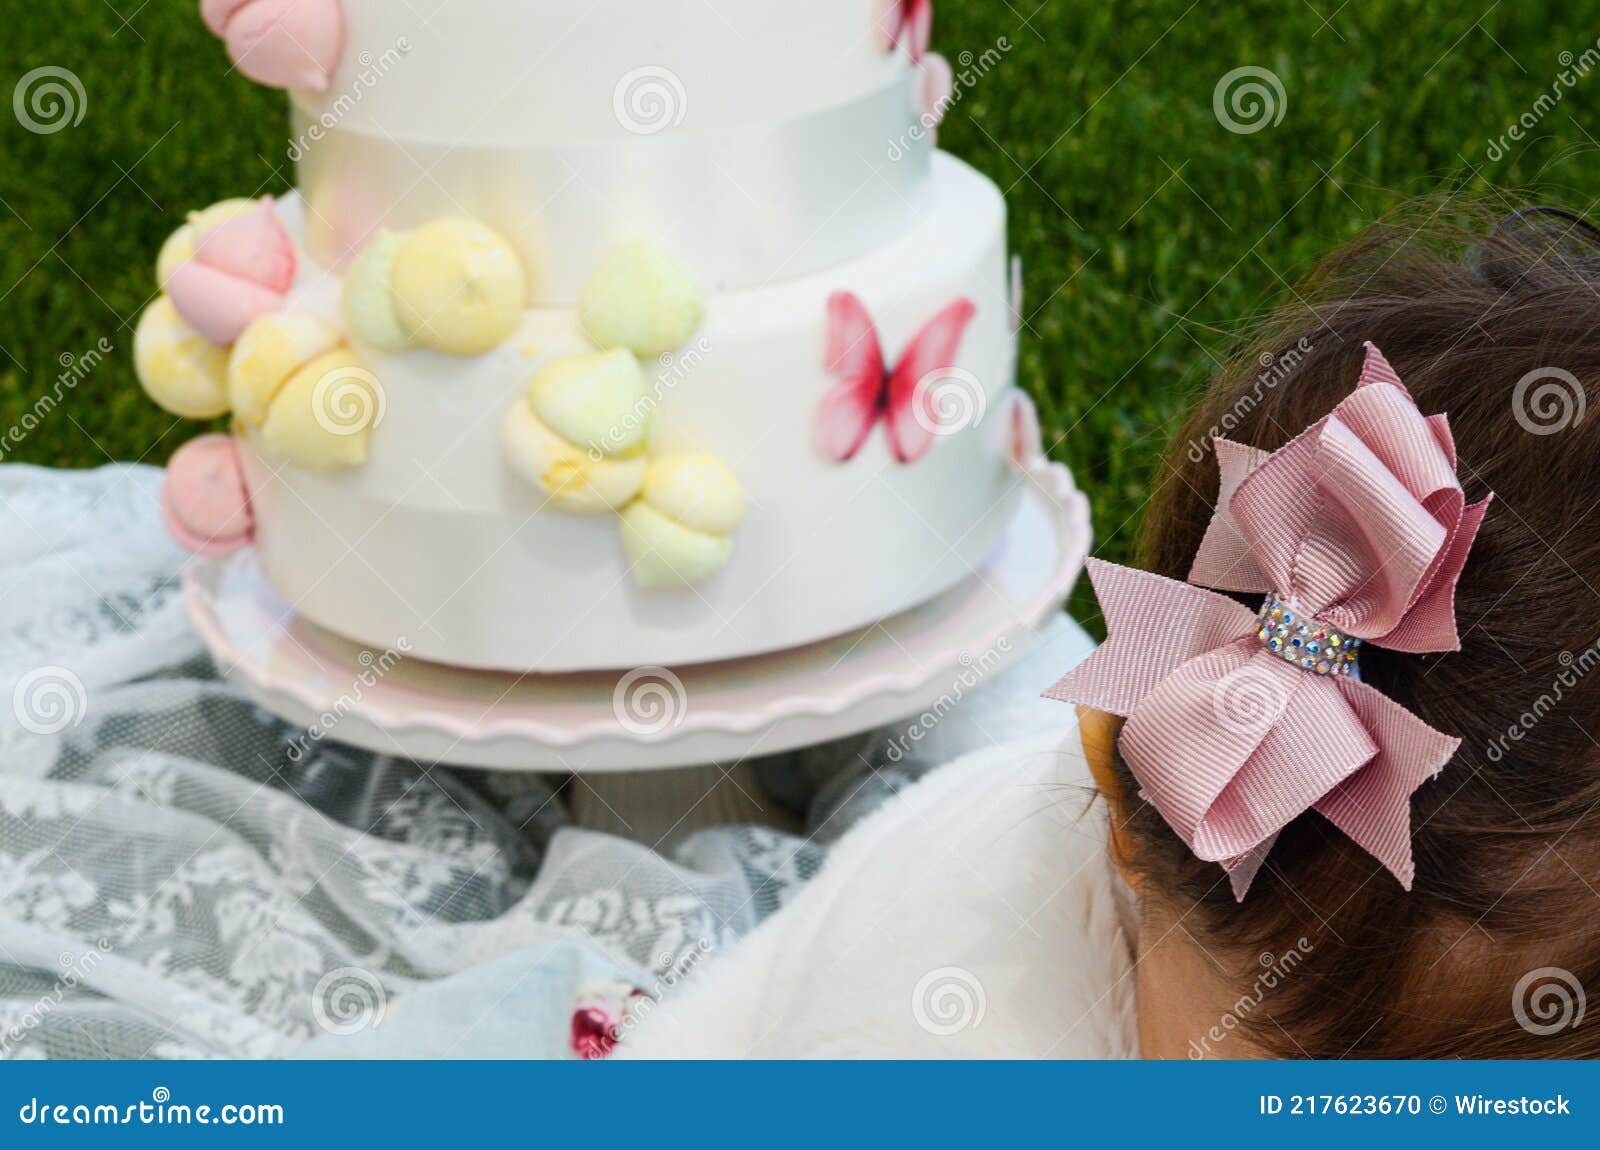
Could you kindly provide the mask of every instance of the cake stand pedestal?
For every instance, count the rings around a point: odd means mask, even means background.
[[[266,709],[320,737],[421,761],[510,770],[582,773],[634,771],[736,763],[881,727],[920,713],[1018,658],[1066,599],[1087,555],[1091,533],[1087,503],[1065,466],[1040,460],[1018,478],[1026,490],[1006,535],[977,574],[929,602],[859,631],[791,650],[743,659],[680,668],[546,675],[466,671],[403,657],[387,667],[370,649],[337,636],[298,616],[264,579],[252,549],[221,559],[194,559],[182,576],[186,607],[225,676]]]

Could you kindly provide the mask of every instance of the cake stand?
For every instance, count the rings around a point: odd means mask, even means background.
[[[1020,477],[1025,493],[1008,531],[978,573],[934,600],[856,632],[787,651],[704,665],[551,675],[473,671],[388,656],[337,636],[300,617],[266,582],[252,549],[221,559],[195,558],[183,573],[186,609],[226,677],[268,710],[320,737],[425,762],[543,772],[616,772],[726,763],[812,745],[891,724],[926,710],[1018,658],[1064,602],[1084,563],[1091,537],[1088,504],[1065,466],[1038,460]]]

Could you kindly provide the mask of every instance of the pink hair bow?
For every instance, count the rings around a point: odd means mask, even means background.
[[[1421,784],[1439,773],[1460,745],[1350,674],[1363,642],[1409,653],[1458,651],[1454,589],[1490,500],[1467,506],[1456,472],[1456,453],[1446,416],[1423,416],[1382,354],[1369,343],[1359,385],[1336,409],[1271,455],[1221,438],[1215,441],[1221,475],[1218,507],[1185,583],[1093,560],[1088,569],[1106,621],[1108,639],[1088,660],[1047,691],[1045,696],[1127,717],[1117,745],[1147,798],[1200,859],[1221,863],[1241,901],[1281,829],[1307,809],[1315,809],[1371,854],[1409,890],[1414,877],[1409,799]],[[1267,595],[1258,613],[1204,587]]]

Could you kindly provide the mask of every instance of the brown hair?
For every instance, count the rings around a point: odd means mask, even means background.
[[[1212,954],[1233,956],[1236,980],[1249,984],[1273,955],[1296,953],[1297,963],[1241,1022],[1255,1043],[1283,1057],[1600,1057],[1600,1026],[1573,1026],[1584,986],[1600,987],[1600,672],[1600,427],[1581,418],[1600,381],[1600,231],[1557,209],[1528,209],[1498,223],[1482,211],[1429,203],[1382,221],[1325,263],[1214,378],[1171,451],[1147,516],[1141,566],[1183,579],[1211,516],[1219,479],[1210,444],[1213,433],[1262,448],[1277,449],[1350,393],[1369,339],[1387,356],[1425,413],[1448,412],[1468,501],[1497,495],[1457,589],[1460,653],[1411,657],[1368,647],[1360,660],[1364,679],[1432,725],[1464,740],[1456,758],[1412,799],[1416,880],[1409,894],[1373,859],[1313,812],[1283,831],[1244,902],[1236,903],[1219,866],[1196,859],[1145,802],[1125,803],[1124,861]],[[1116,768],[1125,796],[1139,790],[1121,761]]]

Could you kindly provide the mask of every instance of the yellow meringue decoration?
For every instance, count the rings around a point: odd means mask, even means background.
[[[164,285],[178,265],[195,258],[200,240],[211,230],[230,219],[247,214],[259,208],[262,201],[255,199],[237,198],[223,201],[198,212],[189,213],[186,223],[176,230],[163,245],[157,260],[157,283]]]
[[[696,584],[710,577],[725,565],[732,554],[732,534],[745,515],[744,499],[737,480],[715,456],[702,453],[661,458],[651,463],[640,497],[623,511],[620,518],[623,545],[636,582],[646,588]]]
[[[345,347],[323,355],[304,365],[284,382],[271,403],[260,429],[262,445],[272,454],[304,469],[329,470],[359,466],[367,461],[371,430],[381,418],[384,400],[380,384],[353,350]]]
[[[259,432],[262,444],[272,455],[306,469],[325,470],[361,465],[368,457],[371,432],[383,415],[385,398],[380,384],[356,352],[346,345],[336,326],[315,315],[282,312],[256,320],[238,339],[226,366],[227,396],[239,425]]]
[[[614,459],[593,455],[557,435],[524,403],[513,406],[503,426],[503,441],[508,460],[515,471],[541,489],[558,508],[578,513],[603,513],[619,509],[633,499],[642,486],[648,464],[646,458]]]
[[[342,346],[343,338],[333,324],[312,314],[286,313],[264,317],[254,322],[235,343],[228,365],[227,379],[229,400],[235,417],[247,426],[258,427],[265,421],[271,404],[285,384],[301,367]]]
[[[567,511],[595,513],[619,510],[640,492],[649,466],[644,454],[649,442],[653,412],[643,373],[631,352],[619,351],[565,357],[548,363],[534,374],[525,401],[512,406],[501,429],[504,452],[513,469],[545,492],[553,503]]]
[[[655,358],[684,345],[699,327],[706,312],[706,293],[681,264],[663,252],[644,242],[631,242],[614,249],[593,272],[581,291],[579,302],[580,322],[589,340],[598,348],[627,348],[642,358]]]
[[[495,231],[475,221],[445,218],[400,236],[396,248],[386,259],[381,249],[370,274],[386,272],[397,326],[374,325],[383,336],[396,336],[404,330],[415,343],[457,356],[479,356],[506,341],[520,325],[528,296],[526,276],[517,252]],[[347,314],[364,319],[371,304],[359,281],[360,296],[347,307]]]
[[[201,420],[215,418],[230,410],[226,379],[228,351],[209,342],[184,322],[171,300],[162,295],[142,315],[135,331],[134,352],[136,375],[147,394],[168,413],[184,418]]]

